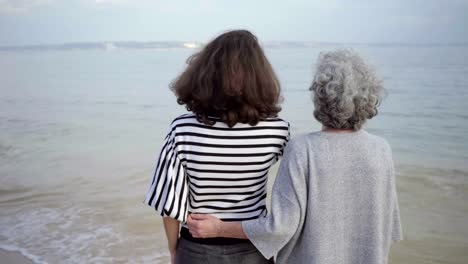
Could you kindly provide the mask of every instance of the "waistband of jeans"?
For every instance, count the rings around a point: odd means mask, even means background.
[[[183,238],[191,242],[207,245],[234,245],[238,244],[251,243],[248,239],[226,238],[224,237],[206,238],[197,238],[193,237],[189,231],[189,229],[185,227],[182,227],[180,233],[181,238]]]

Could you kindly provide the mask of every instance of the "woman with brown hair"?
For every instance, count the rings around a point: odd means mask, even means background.
[[[165,139],[153,177],[144,202],[158,211],[163,218],[172,263],[247,263],[269,263],[247,239],[239,239],[215,237],[206,239],[193,237],[185,225],[189,213],[211,214],[225,221],[241,221],[266,216],[266,185],[270,168],[282,154],[289,137],[289,124],[278,117],[280,96],[280,83],[254,35],[244,30],[235,30],[222,34],[210,42],[199,52],[189,58],[187,68],[171,85],[179,104],[185,105],[190,113],[175,118]]]

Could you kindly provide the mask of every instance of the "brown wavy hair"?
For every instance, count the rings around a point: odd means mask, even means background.
[[[281,109],[279,105],[281,100],[280,91],[280,83],[256,38],[253,34],[245,30],[233,30],[220,35],[210,42],[199,52],[191,56],[187,61],[188,66],[183,73],[171,83],[171,89],[177,97],[177,103],[185,105],[187,110],[194,113],[199,121],[212,126],[216,121],[208,117],[215,117],[232,127],[238,122],[256,125],[260,120],[270,117],[275,117]]]

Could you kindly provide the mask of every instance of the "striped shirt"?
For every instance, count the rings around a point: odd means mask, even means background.
[[[152,207],[162,215],[185,222],[189,213],[204,213],[211,214],[225,221],[239,221],[257,218],[262,215],[266,215],[266,197],[268,173],[269,169],[280,157],[289,138],[289,123],[279,118],[271,118],[261,121],[255,126],[239,123],[231,128],[222,122],[217,122],[212,126],[204,124],[198,121],[194,114],[186,114],[176,118],[171,124],[169,133],[166,137],[158,159],[156,169],[145,198],[145,203]]]

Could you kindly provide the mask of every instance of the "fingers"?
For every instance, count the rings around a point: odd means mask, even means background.
[[[197,238],[203,238],[203,236],[201,234],[197,233],[192,233],[192,237]]]
[[[218,218],[212,215],[208,214],[201,214],[197,213],[193,213],[189,215],[189,219],[198,220],[218,220]]]
[[[208,219],[210,215],[204,214],[199,214],[195,213],[190,215],[193,220],[204,220]]]
[[[187,224],[189,231],[193,237],[200,238],[201,238],[201,234],[199,233],[200,229],[200,224],[199,220],[195,220],[192,216],[191,218],[192,215],[190,215],[187,220]]]
[[[191,226],[194,222],[195,221],[197,220],[194,220],[191,214],[187,217],[187,222],[186,222],[188,226]]]
[[[192,233],[196,231],[197,229],[196,223],[190,222],[188,220],[187,225],[188,228],[190,233]]]
[[[197,238],[203,238],[202,234],[199,233],[198,230],[195,230],[189,229],[190,234],[191,232],[192,237]]]

